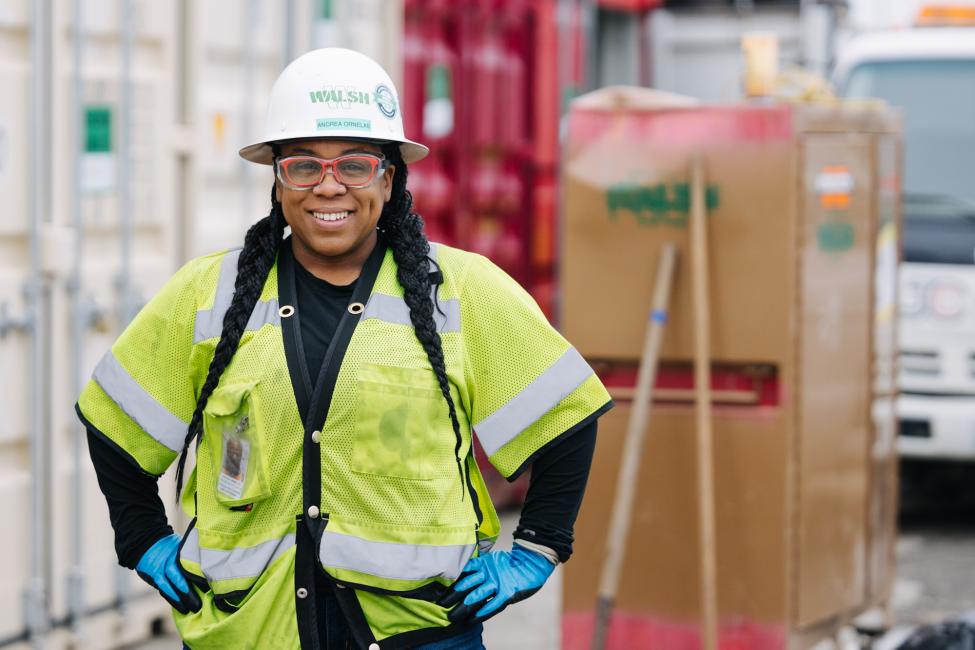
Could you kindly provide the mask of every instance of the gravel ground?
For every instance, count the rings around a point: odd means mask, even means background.
[[[933,512],[922,517],[913,517],[902,521],[900,538],[898,544],[898,577],[894,601],[895,617],[899,623],[915,625],[938,621],[975,609],[975,507],[943,512]]]

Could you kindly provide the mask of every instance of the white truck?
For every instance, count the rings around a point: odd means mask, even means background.
[[[833,76],[841,95],[852,98],[877,97],[902,110],[904,119],[903,236],[904,254],[900,277],[899,451],[902,458],[975,461],[975,6],[922,9],[916,27],[864,33],[854,37],[841,49]]]

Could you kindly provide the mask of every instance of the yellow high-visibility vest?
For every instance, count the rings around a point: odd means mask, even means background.
[[[307,368],[300,341],[300,308],[295,304],[294,259],[286,239],[233,358],[204,410],[204,432],[181,504],[193,520],[180,549],[180,563],[204,601],[200,613],[174,616],[182,637],[192,649],[240,647],[269,648],[298,647],[313,631],[308,622],[314,603],[314,571],[322,569],[334,585],[358,642],[383,648],[403,647],[459,633],[435,601],[459,575],[468,559],[491,548],[501,526],[471,452],[474,432],[492,463],[509,480],[519,475],[546,446],[589,423],[612,406],[609,395],[585,360],[548,322],[528,293],[483,256],[432,243],[431,269],[439,268],[443,280],[434,290],[434,316],[462,434],[459,449],[436,377],[414,330],[392,255],[380,241],[363,270],[320,369]],[[77,405],[82,417],[150,475],[161,475],[180,451],[232,297],[239,250],[197,258],[185,265],[145,307],[98,364]]]

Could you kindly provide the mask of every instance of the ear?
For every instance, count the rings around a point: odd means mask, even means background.
[[[386,170],[383,176],[384,188],[383,187],[384,195],[384,202],[390,202],[393,180],[395,173],[395,165],[390,165]]]

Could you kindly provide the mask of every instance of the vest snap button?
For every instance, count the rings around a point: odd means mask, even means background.
[[[309,517],[313,519],[317,519],[320,513],[319,507],[313,505],[309,507],[307,512]]]
[[[311,440],[316,444],[320,442],[321,434],[321,432],[316,430],[312,432],[311,436]]]
[[[299,599],[303,599],[307,597],[308,593],[306,588],[302,587],[297,589],[296,594]]]
[[[376,643],[373,643],[369,645],[368,650],[380,650],[380,646]]]

